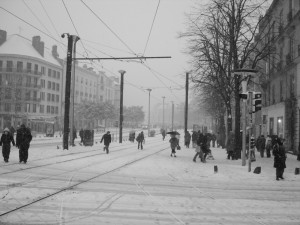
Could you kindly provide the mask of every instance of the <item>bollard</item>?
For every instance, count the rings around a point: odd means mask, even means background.
[[[218,168],[217,165],[214,165],[214,173],[217,173],[218,172]]]
[[[257,167],[255,168],[253,173],[260,174],[261,172],[261,167]]]
[[[300,168],[295,168],[295,175],[299,175],[300,169]]]

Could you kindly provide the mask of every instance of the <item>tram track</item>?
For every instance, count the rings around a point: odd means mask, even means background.
[[[116,171],[128,166],[145,159],[161,152],[167,149],[169,149],[169,145],[168,147],[160,148],[159,150],[152,152],[149,154],[146,153],[146,151],[142,151],[147,154],[128,161],[120,165],[106,171],[104,171],[88,178],[77,182],[75,183],[59,189],[51,193],[47,194],[43,196],[40,196],[31,201],[27,203],[10,210],[1,213],[0,216],[4,216],[12,213],[30,206],[44,200],[64,192],[68,190],[72,189],[82,184],[86,183],[102,176]]]

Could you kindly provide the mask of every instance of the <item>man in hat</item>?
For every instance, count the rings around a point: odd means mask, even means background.
[[[7,128],[5,128],[1,137],[0,144],[1,147],[2,145],[2,153],[4,160],[6,163],[8,162],[10,153],[11,146],[10,142],[11,143],[15,146],[15,143],[12,135],[11,134],[9,129]]]
[[[103,148],[104,152],[106,150],[107,155],[109,152],[109,146],[111,142],[111,136],[110,131],[107,131],[107,133],[103,135],[101,140],[100,143],[102,143],[104,139],[104,150]]]
[[[24,162],[25,164],[27,163],[28,155],[28,150],[30,146],[30,143],[32,139],[32,137],[30,129],[28,128],[27,128],[23,123],[17,131],[16,142],[16,147],[19,148],[19,161],[20,163]]]

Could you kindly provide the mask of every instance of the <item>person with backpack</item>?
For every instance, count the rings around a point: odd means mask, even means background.
[[[2,145],[2,154],[5,162],[8,163],[10,153],[11,145],[10,143],[12,143],[14,147],[15,145],[14,139],[8,128],[5,128],[1,137],[0,144],[1,147]]]
[[[23,123],[17,131],[16,142],[16,147],[19,148],[19,161],[20,163],[24,162],[26,165],[28,158],[28,152],[32,138],[31,132],[29,128],[27,128]]]

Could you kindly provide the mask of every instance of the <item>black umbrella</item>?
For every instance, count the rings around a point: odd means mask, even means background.
[[[167,132],[167,134],[174,135],[179,135],[181,134],[176,131],[169,131],[171,132]]]

